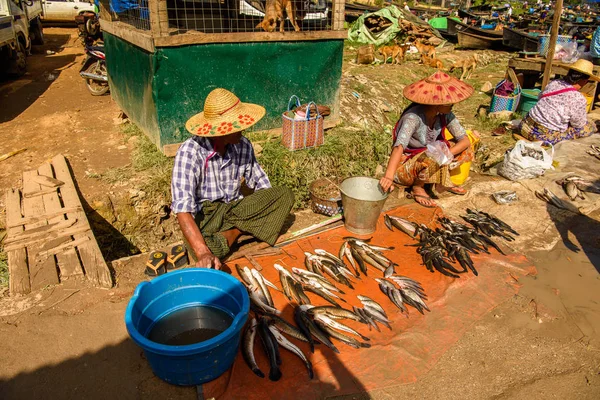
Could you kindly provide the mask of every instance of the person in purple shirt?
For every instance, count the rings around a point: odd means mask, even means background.
[[[257,123],[266,114],[263,106],[242,102],[230,91],[219,88],[208,94],[204,106],[204,111],[191,117],[186,124],[186,129],[194,135],[183,143],[176,155],[172,177],[172,210],[176,215],[190,254],[198,267],[221,268],[220,259],[228,254],[232,245],[242,233],[249,234],[262,241],[274,246],[294,203],[294,195],[288,187],[272,187],[266,174],[257,161],[250,141],[242,136],[242,132]],[[243,184],[254,192],[246,197],[241,193]]]

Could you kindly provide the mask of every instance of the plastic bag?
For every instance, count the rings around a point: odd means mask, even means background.
[[[535,178],[544,174],[547,169],[553,169],[552,163],[553,159],[554,149],[552,146],[552,154],[548,154],[542,147],[540,142],[530,142],[523,140],[519,140],[513,149],[508,150],[505,155],[504,160],[498,168],[498,174],[512,181]]]
[[[577,42],[573,42],[567,43],[561,45],[557,45],[554,59],[557,59],[564,63],[573,63],[578,60],[585,51],[585,46],[577,46]]]
[[[499,191],[492,194],[492,198],[496,201],[497,204],[509,204],[513,202],[518,201],[518,197],[516,193],[517,192],[512,191],[504,190],[503,191]]]
[[[436,141],[433,143],[427,145],[426,155],[434,160],[439,165],[446,165],[451,163],[454,158],[445,142],[440,141]]]

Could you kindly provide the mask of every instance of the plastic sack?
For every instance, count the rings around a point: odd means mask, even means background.
[[[557,45],[554,59],[557,59],[564,63],[573,63],[578,60],[585,50],[584,46],[577,47],[577,42],[573,41],[574,42],[565,43],[561,45]]]
[[[426,155],[434,160],[439,165],[446,165],[451,163],[454,158],[445,142],[441,141],[436,141],[433,143],[427,145]]]
[[[523,140],[519,140],[513,149],[508,150],[505,155],[504,160],[498,168],[498,174],[507,179],[514,181],[524,179],[530,179],[538,177],[544,174],[546,170],[553,169],[552,165],[554,152],[553,146],[551,154],[549,154],[543,149],[540,142],[530,142]]]

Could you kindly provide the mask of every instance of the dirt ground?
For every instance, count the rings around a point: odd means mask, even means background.
[[[513,248],[529,257],[537,267],[538,275],[520,279],[520,292],[475,323],[429,372],[415,383],[388,388],[346,398],[400,399],[409,397],[419,399],[600,399],[600,242],[597,213],[584,216],[560,213],[530,196],[532,191],[521,185],[491,177],[474,177],[469,185],[473,195],[465,199],[444,198],[439,202],[449,214],[456,215],[468,205],[487,207],[526,234]],[[134,288],[145,277],[136,261],[113,262],[117,284],[112,290],[102,290],[72,282],[45,289],[26,297],[0,296],[0,399],[106,399],[197,399],[196,389],[171,386],[154,377],[141,351],[128,337],[124,323],[124,311]],[[130,164],[134,144],[124,138],[120,128],[112,121],[120,112],[109,96],[92,97],[77,72],[84,53],[73,28],[49,28],[44,30],[49,44],[34,50],[25,78],[0,83],[0,133],[0,154],[24,147],[27,151],[0,163],[0,189],[19,186],[19,177],[24,169],[37,167],[42,161],[60,152],[68,157],[83,199],[92,206],[108,192],[120,189],[88,176]],[[519,190],[520,202],[503,209],[488,202],[490,193],[505,186]],[[358,92],[361,76],[372,67],[345,68],[344,79]],[[469,82],[477,85],[499,74],[480,69]],[[573,148],[570,167],[589,162],[582,149]],[[561,161],[559,172],[570,168],[567,159]],[[394,198],[388,206],[408,201]],[[306,222],[309,212],[296,219]],[[600,169],[590,169],[589,174],[596,176]],[[393,67],[395,72],[401,72],[403,67]],[[600,138],[589,139],[598,144]],[[464,109],[465,115],[475,113]]]

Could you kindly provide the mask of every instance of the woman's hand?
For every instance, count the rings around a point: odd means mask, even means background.
[[[394,187],[393,186],[393,179],[392,179],[385,176],[380,179],[379,184],[383,190],[385,192],[389,192],[393,191]]]
[[[221,269],[221,264],[220,259],[216,257],[209,251],[196,255],[198,259],[195,265],[196,267],[205,268],[213,268],[219,270]]]

